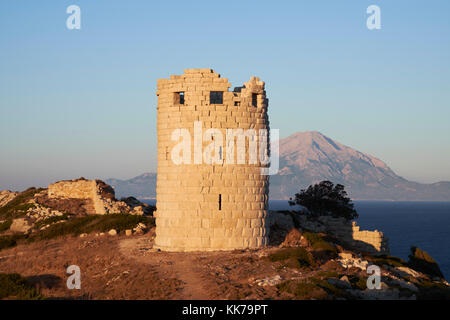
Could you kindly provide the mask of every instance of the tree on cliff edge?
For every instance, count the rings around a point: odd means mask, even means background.
[[[299,193],[295,194],[294,200],[290,199],[289,203],[291,206],[298,205],[305,207],[307,210],[307,214],[314,217],[329,215],[336,217],[342,217],[348,220],[354,219],[358,217],[358,214],[354,208],[354,205],[344,189],[344,185],[338,184],[334,185],[331,181],[321,181],[323,182],[309,186],[306,190],[302,189]]]

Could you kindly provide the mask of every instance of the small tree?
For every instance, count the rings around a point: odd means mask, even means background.
[[[335,217],[342,217],[348,220],[354,219],[358,217],[358,214],[354,208],[354,205],[344,189],[344,185],[338,184],[334,185],[331,181],[324,181],[310,186],[306,189],[302,189],[299,193],[295,194],[295,200],[290,199],[289,203],[291,206],[298,205],[305,207],[307,210],[309,215],[315,217],[327,215],[331,215]]]

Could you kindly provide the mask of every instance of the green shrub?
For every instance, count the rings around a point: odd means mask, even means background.
[[[312,283],[326,291],[329,295],[335,298],[339,297],[343,297],[347,295],[343,289],[338,288],[330,283],[325,279],[311,278],[310,280]]]
[[[306,213],[313,217],[331,215],[335,217],[342,217],[348,220],[354,219],[358,217],[358,214],[354,208],[354,205],[349,197],[343,185],[339,184],[334,185],[334,183],[330,181],[321,181],[320,183],[311,185],[306,189],[302,189],[299,193],[295,194],[294,200],[289,201],[289,205],[299,205],[307,209]]]
[[[308,267],[314,265],[314,260],[309,252],[305,248],[299,247],[289,248],[281,249],[276,252],[271,254],[268,256],[269,260],[273,262],[280,261],[284,262],[284,266],[295,268]]]
[[[0,236],[0,249],[8,248],[17,245],[20,240],[25,240],[29,242],[32,242],[40,240],[48,240],[68,235],[79,235],[83,233],[100,232],[106,232],[112,229],[118,230],[118,232],[133,228],[139,223],[143,223],[148,226],[154,226],[154,218],[150,217],[126,214],[110,214],[108,215],[92,215],[70,219],[65,222],[51,225],[46,229],[31,235],[23,235],[19,234],[15,235],[8,235]],[[60,217],[53,217],[45,220],[45,224],[48,224],[48,220],[52,219],[53,222],[62,219],[66,216]]]
[[[35,194],[40,192],[45,189],[41,188],[37,189],[33,187],[24,191],[18,195],[12,200],[4,206],[0,208],[0,218],[14,218],[26,215],[25,214],[28,209],[34,207],[34,205],[27,202],[33,198]]]
[[[384,255],[379,255],[381,256],[368,257],[368,259],[372,262],[377,265],[382,265],[384,264],[395,267],[403,267],[407,265],[406,261],[405,261],[400,258],[394,256]]]
[[[112,229],[118,230],[118,232],[133,228],[139,223],[145,223],[147,226],[154,225],[154,219],[149,217],[126,214],[110,214],[108,215],[94,215],[76,218],[71,219],[64,223],[54,224],[36,235],[37,239],[51,239],[62,236],[69,235],[79,235],[83,233],[100,232],[106,232]]]
[[[0,224],[0,232],[5,231],[9,229],[12,223],[12,219],[9,219],[1,223]]]
[[[16,235],[8,235],[0,236],[0,250],[8,248],[13,247],[16,245],[18,240],[24,239],[27,237],[24,235],[18,234]]]
[[[300,299],[326,299],[344,297],[350,296],[343,290],[329,283],[326,279],[316,278],[307,278],[309,279],[295,280],[290,280],[280,283],[277,287],[280,292],[286,292],[290,293],[294,295]]]
[[[367,289],[367,281],[368,277],[362,277],[354,275],[348,277],[351,284],[353,289],[356,289],[363,290]]]
[[[10,274],[0,273],[0,299],[4,299],[6,298],[22,300],[29,299],[43,299],[43,296],[32,286],[29,283],[26,279],[18,274]]]
[[[64,214],[61,216],[55,216],[47,218],[48,219],[40,220],[39,222],[35,223],[35,227],[38,228],[42,227],[42,226],[50,224],[63,220],[67,220],[68,218],[68,214]]]
[[[327,282],[326,280],[314,278],[307,278],[309,279],[295,280],[289,280],[281,283],[276,286],[280,292],[286,292],[292,294],[297,298],[302,299],[327,299],[341,297],[346,297],[349,295],[344,291]]]
[[[322,236],[316,233],[308,232],[306,232],[302,234],[307,240],[312,250],[325,252],[330,255],[334,257],[336,257],[338,253],[336,248],[332,245],[326,241],[324,239]]]
[[[291,294],[300,299],[308,299],[315,298],[317,293],[320,289],[317,285],[306,281],[307,280],[296,281],[292,280],[288,280],[277,285],[278,290],[281,292],[287,292]]]

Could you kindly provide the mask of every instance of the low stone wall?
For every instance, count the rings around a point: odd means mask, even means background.
[[[72,180],[60,181],[49,185],[48,190],[48,198],[59,198],[80,199],[91,200],[94,207],[94,212],[97,214],[106,214],[105,209],[102,203],[99,203],[99,196],[97,193],[97,182],[94,180],[76,179],[78,180]]]
[[[49,185],[48,190],[48,198],[59,198],[80,199],[91,200],[96,214],[105,214],[109,213],[108,207],[104,201],[110,200],[110,202],[115,199],[114,190],[103,182],[99,180],[87,180],[80,178],[82,179],[60,181]]]
[[[271,211],[269,214],[269,225],[271,226],[276,225],[282,229],[289,230],[293,228],[297,225],[304,229],[310,230],[314,232],[324,232],[336,236],[341,242],[358,251],[369,253],[374,255],[389,254],[388,240],[383,233],[377,230],[373,231],[361,230],[355,221],[351,222],[341,218],[335,218],[327,216],[320,217],[316,220],[309,219],[304,215],[293,214]]]
[[[123,201],[117,201],[115,198],[115,193],[113,188],[109,185],[100,180],[87,180],[83,178],[79,178],[81,179],[60,181],[49,185],[48,190],[48,198],[53,199],[79,199],[84,200],[89,204],[84,207],[88,208],[87,213],[102,214],[126,213],[140,215],[152,213],[151,207],[133,198],[128,198]]]
[[[342,218],[324,217],[320,217],[318,221],[322,222],[328,232],[338,237],[341,241],[360,251],[375,254],[389,254],[388,240],[383,233],[377,230],[373,231],[364,230],[360,230],[360,226],[357,225],[355,221],[350,222]]]

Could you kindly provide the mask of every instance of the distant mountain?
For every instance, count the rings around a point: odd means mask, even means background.
[[[128,180],[111,179],[107,179],[105,182],[114,187],[115,193],[117,198],[132,196],[143,199],[144,198],[156,198],[156,173],[145,173],[143,174]]]
[[[423,184],[409,181],[395,174],[383,161],[370,155],[362,153],[333,140],[318,132],[299,132],[280,140],[280,170],[278,174],[270,178],[270,199],[287,199],[305,187],[323,180],[327,180],[344,185],[350,196],[354,199],[377,200],[401,200],[446,201],[450,200],[450,182],[442,182],[431,184]]]
[[[278,174],[270,177],[270,199],[288,199],[303,188],[326,179],[344,185],[351,198],[361,200],[393,200],[416,201],[450,201],[450,182],[441,182],[430,184],[423,184],[406,180],[393,172],[383,161],[370,155],[362,153],[329,138],[319,132],[299,132],[280,140],[280,169]],[[129,180],[108,179],[106,182],[115,188],[117,197],[128,196],[134,196],[138,198],[156,198],[156,173],[146,173]]]

